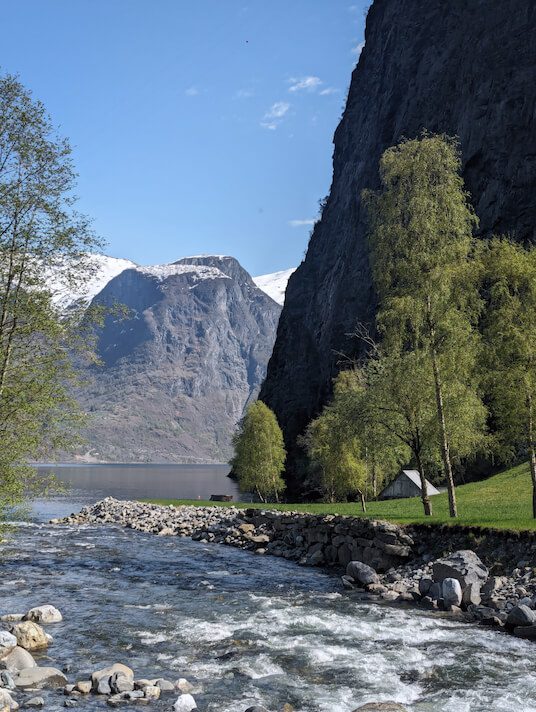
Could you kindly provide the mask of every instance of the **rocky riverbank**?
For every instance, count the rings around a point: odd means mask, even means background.
[[[99,523],[114,524],[161,536],[186,536],[198,541],[220,543],[248,550],[260,555],[268,554],[293,560],[304,565],[328,567],[341,570],[343,586],[354,596],[366,600],[416,606],[445,612],[462,620],[492,626],[526,639],[536,639],[536,569],[533,565],[536,549],[536,539],[530,533],[526,536],[504,532],[424,527],[401,527],[391,523],[351,517],[280,512],[230,507],[161,506],[107,498],[64,519],[52,522],[78,525]]]

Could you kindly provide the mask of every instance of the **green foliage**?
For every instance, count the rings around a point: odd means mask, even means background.
[[[71,384],[77,380],[71,364],[72,352],[78,350],[87,351],[87,329],[80,325],[80,316],[76,311],[62,316],[54,306],[51,294],[44,283],[45,276],[53,271],[66,287],[80,286],[88,278],[87,251],[98,247],[85,218],[75,213],[72,191],[75,179],[68,143],[57,136],[42,105],[35,101],[14,76],[0,76],[0,439],[0,508],[19,502],[34,481],[24,463],[45,456],[48,451],[72,442],[82,415],[69,394]]]
[[[233,439],[234,456],[230,464],[237,475],[241,491],[248,492],[256,492],[263,502],[272,498],[278,501],[280,495],[285,488],[285,483],[281,476],[283,470],[286,457],[282,432],[274,414],[262,401],[257,401],[249,406],[245,415],[241,422]]]
[[[435,438],[439,446],[450,497],[452,517],[457,515],[452,472],[452,456],[463,457],[473,454],[484,442],[486,412],[478,391],[476,368],[480,345],[477,321],[481,308],[477,281],[478,269],[471,257],[472,231],[477,222],[460,175],[461,164],[457,142],[447,137],[424,134],[421,138],[404,142],[385,151],[380,163],[381,193],[366,193],[371,223],[370,235],[373,275],[379,299],[378,328],[382,338],[382,350],[393,368],[393,360],[400,360],[399,372],[408,371],[413,384],[418,371],[423,381],[422,394],[416,395],[427,410],[418,409],[426,423],[419,436],[430,458],[435,449],[429,438]],[[435,434],[427,414],[434,406],[436,413]],[[407,356],[415,354],[410,363]]]
[[[536,518],[536,447],[535,428],[536,370],[536,251],[532,248],[528,249],[503,239],[496,239],[480,249],[487,306],[483,321],[483,328],[486,345],[486,382],[488,387],[492,411],[498,431],[501,456],[506,459],[516,454],[519,450],[528,455],[533,485],[533,513]]]

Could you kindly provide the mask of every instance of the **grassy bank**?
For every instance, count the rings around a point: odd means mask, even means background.
[[[507,470],[484,481],[463,485],[457,488],[458,507],[460,514],[459,519],[452,521],[448,515],[448,501],[446,493],[432,497],[434,514],[431,518],[423,516],[421,500],[417,498],[368,503],[367,516],[395,521],[401,523],[445,523],[518,530],[536,530],[536,521],[532,519],[531,499],[532,493],[528,463]],[[276,509],[283,511],[296,511],[363,516],[358,503],[319,504],[259,504],[235,503],[235,506]],[[224,503],[204,502],[197,500],[149,500],[159,504],[181,504],[227,506],[234,503]]]

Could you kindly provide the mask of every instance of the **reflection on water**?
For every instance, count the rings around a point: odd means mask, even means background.
[[[106,496],[112,496],[123,499],[166,498],[208,500],[212,494],[222,494],[233,495],[233,501],[240,500],[240,495],[236,483],[227,476],[230,470],[229,465],[154,465],[150,464],[86,465],[61,465],[54,464],[38,466],[38,471],[44,473],[52,472],[61,482],[70,485],[73,489],[91,492],[93,501]]]

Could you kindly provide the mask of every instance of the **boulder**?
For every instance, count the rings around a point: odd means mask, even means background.
[[[30,668],[35,668],[37,665],[31,654],[23,648],[19,647],[15,647],[10,653],[0,660],[0,666],[11,673]]]
[[[475,605],[479,605],[481,602],[481,589],[480,584],[476,583],[469,583],[463,592],[462,602],[464,606]]]
[[[0,658],[4,657],[12,651],[17,645],[17,640],[15,636],[7,631],[1,630],[0,633]]]
[[[58,669],[51,667],[35,667],[22,670],[14,675],[14,680],[17,688],[33,688],[37,689],[48,688],[56,688],[63,687],[67,682],[65,675]]]
[[[377,573],[371,566],[359,561],[352,561],[348,563],[346,570],[346,575],[350,577],[355,581],[364,586],[380,583],[380,579]]]
[[[77,681],[75,685],[75,690],[76,690],[82,694],[88,694],[91,692],[92,686],[92,682],[90,681]]]
[[[0,672],[0,687],[8,689],[8,690],[12,690],[16,689],[16,686],[12,676],[8,671],[4,670]]]
[[[16,638],[18,646],[30,651],[46,649],[49,643],[45,631],[38,624],[31,621],[25,621],[16,624],[11,631]]]
[[[506,625],[513,628],[520,626],[530,626],[536,622],[536,613],[525,605],[516,605],[508,614],[506,621]]]
[[[158,700],[160,698],[161,690],[158,686],[154,685],[149,685],[144,688],[143,692],[146,699]]]
[[[113,693],[119,694],[125,692],[129,692],[134,690],[134,682],[132,678],[125,676],[123,672],[118,672],[111,676],[110,681],[110,686]]]
[[[183,693],[190,693],[194,690],[194,686],[189,681],[184,678],[179,678],[175,683],[175,688]]]
[[[160,678],[155,681],[155,686],[159,687],[162,692],[172,692],[176,690],[175,685],[171,682],[165,679],[161,678]]]
[[[481,589],[481,594],[483,598],[488,598],[492,596],[501,588],[505,585],[507,581],[507,577],[491,576],[484,584]]]
[[[19,709],[19,705],[12,697],[8,691],[0,688],[0,710],[3,712]]]
[[[517,637],[526,639],[531,640],[536,640],[536,625],[526,625],[513,628],[513,634]]]
[[[45,605],[37,607],[31,609],[24,615],[23,620],[32,621],[37,623],[48,624],[60,622],[63,620],[62,614],[58,609],[51,605]]]
[[[134,678],[134,674],[132,669],[125,665],[120,663],[115,663],[115,664],[93,672],[91,676],[92,687],[96,692],[100,680],[104,680],[107,682],[111,677],[117,673],[121,673],[126,677],[133,680]]]
[[[459,550],[443,558],[436,561],[432,564],[432,574],[435,582],[441,583],[447,578],[453,578],[458,580],[461,586],[463,592],[468,585],[474,583],[482,585],[487,580],[489,573],[487,569],[475,552],[468,550]]]
[[[419,580],[418,586],[419,592],[421,596],[425,596],[429,595],[429,591],[433,584],[433,580],[430,578],[424,577]]]
[[[445,578],[441,584],[442,596],[445,607],[455,606],[460,607],[462,600],[462,589],[459,581],[454,578]]]
[[[194,698],[189,694],[181,694],[176,701],[173,708],[176,712],[190,712],[193,710],[198,709]]]

